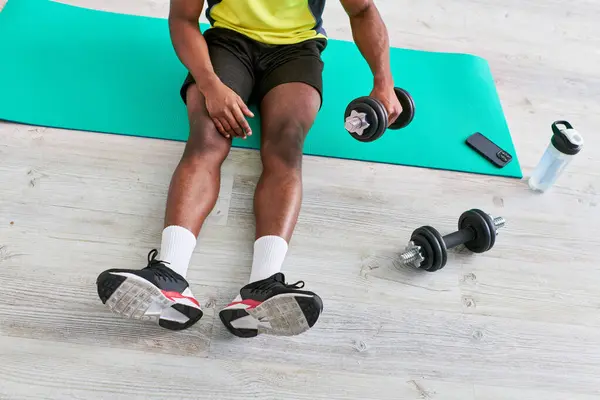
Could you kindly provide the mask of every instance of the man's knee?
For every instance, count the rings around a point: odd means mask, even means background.
[[[202,98],[196,92],[192,95],[188,95],[188,113],[190,128],[189,137],[187,141],[183,157],[183,161],[198,163],[205,163],[207,162],[221,164],[227,156],[230,150],[231,142],[220,134],[207,112]]]
[[[307,131],[307,127],[300,121],[292,118],[268,128],[273,130],[265,133],[266,139],[262,142],[261,155],[264,168],[272,168],[277,170],[286,169],[299,169],[302,163],[303,147]]]
[[[207,163],[205,162],[215,163],[219,165],[223,163],[227,156],[230,150],[230,144],[228,140],[224,138],[219,134],[211,120],[203,121],[195,124],[191,128],[190,135],[185,148],[183,156],[184,161],[196,163]]]

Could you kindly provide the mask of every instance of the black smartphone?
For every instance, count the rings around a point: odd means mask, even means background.
[[[498,167],[501,168],[508,164],[512,159],[511,155],[482,134],[477,132],[467,138],[466,143],[473,149],[492,163]]]

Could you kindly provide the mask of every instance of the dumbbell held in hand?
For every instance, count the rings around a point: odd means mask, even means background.
[[[388,128],[389,121],[387,111],[384,105],[378,99],[368,96],[364,96],[356,99],[349,103],[345,111],[345,129],[350,133],[353,138],[362,142],[370,142],[379,139],[385,132]],[[389,129],[396,130],[403,128],[410,124],[414,117],[415,111],[415,105],[413,99],[405,89],[394,88],[397,97],[402,107],[402,112],[397,118],[389,127]]]
[[[465,212],[460,216],[458,224],[458,231],[443,236],[434,228],[430,226],[424,226],[417,229],[413,232],[409,244],[400,256],[402,264],[432,272],[436,271],[444,267],[447,261],[447,250],[462,244],[473,253],[482,253],[491,249],[494,245],[498,229],[505,225],[505,220],[501,217],[494,218],[479,209],[473,209]]]

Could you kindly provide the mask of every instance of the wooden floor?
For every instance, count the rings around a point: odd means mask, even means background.
[[[303,280],[324,298],[325,312],[313,330],[295,338],[236,339],[229,335],[215,316],[249,278],[253,231],[252,196],[261,166],[256,151],[234,150],[224,167],[221,196],[195,251],[189,276],[194,292],[202,301],[207,315],[194,328],[178,333],[117,318],[102,306],[95,292],[95,278],[102,269],[143,267],[148,251],[159,244],[167,185],[185,144],[162,141],[0,123],[0,400],[51,399],[365,399],[550,400],[597,399],[600,395],[600,120],[600,3],[589,0],[474,0],[442,1],[379,0],[394,46],[478,54],[489,60],[525,175],[529,174],[546,146],[552,121],[565,117],[577,126],[587,145],[552,191],[540,196],[529,191],[525,181],[307,156],[304,166],[305,191],[302,213],[284,268],[289,281]],[[394,258],[416,227],[429,223],[445,233],[454,230],[459,213],[475,206],[509,221],[491,252],[475,256],[455,251],[446,268],[432,275],[394,267]],[[73,4],[142,15],[167,16],[168,0],[69,0]],[[330,37],[352,39],[347,20],[338,1],[329,1],[325,17]]]

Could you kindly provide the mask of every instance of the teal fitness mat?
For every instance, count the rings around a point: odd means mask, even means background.
[[[188,126],[186,110],[179,96],[180,86],[187,73],[171,46],[167,20],[95,11],[44,0],[9,0],[0,15],[0,119],[25,124],[183,141],[187,140]],[[330,40],[324,54],[324,103],[305,144],[305,154],[522,178],[521,170],[490,70],[486,60],[471,55],[428,52],[393,48],[391,54],[395,84],[410,91],[416,104],[416,115],[410,126],[398,131],[387,131],[383,137],[371,144],[355,141],[343,128],[344,107],[353,99],[370,93],[372,82],[370,70],[353,42]],[[499,170],[465,145],[465,139],[474,132],[481,132],[513,155],[512,163]],[[237,139],[233,142],[236,147],[259,148],[259,121],[257,117],[249,120],[255,135],[245,141]]]

